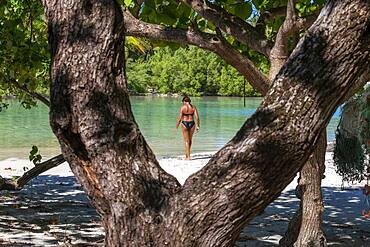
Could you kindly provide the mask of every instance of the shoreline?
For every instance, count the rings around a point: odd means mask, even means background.
[[[217,151],[212,152],[202,152],[191,154],[191,161],[185,160],[185,155],[165,155],[157,157],[157,159],[160,165],[164,170],[178,179],[182,185],[188,177],[202,168]],[[34,167],[34,164],[30,161],[23,158],[12,157],[0,160],[0,176],[7,178],[22,176],[23,173]],[[342,187],[346,185],[349,187],[358,187],[361,183],[344,183],[336,172],[333,163],[333,154],[334,142],[328,142],[325,159],[325,164],[326,168],[325,173],[325,177],[322,181],[322,186],[329,186]],[[39,175],[57,175],[61,177],[70,176],[74,176],[67,162],[66,162]],[[296,178],[288,185],[284,191],[290,189],[294,189],[297,183],[297,175]],[[45,161],[52,157],[43,157],[43,161]],[[327,180],[328,176],[332,179]]]
[[[21,147],[20,148],[14,147],[0,148],[0,162],[9,159],[17,159],[24,160],[28,161],[27,158],[31,149],[31,146]],[[42,161],[45,161],[61,153],[59,146],[53,147],[48,147],[38,146],[39,149],[42,156]],[[185,156],[182,154],[162,154],[160,155],[156,156],[157,160],[168,159],[178,159]],[[213,151],[197,152],[190,155],[196,158],[204,156],[210,156],[214,154],[220,150],[215,150],[217,151]],[[333,152],[335,141],[327,141],[327,148],[326,152]],[[20,154],[16,156],[8,155],[9,152],[18,154]],[[47,155],[42,154],[47,152]]]

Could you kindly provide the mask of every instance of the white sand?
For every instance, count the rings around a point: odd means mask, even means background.
[[[68,165],[65,163],[48,171],[33,180],[22,190],[18,192],[1,192],[0,197],[0,245],[13,246],[56,246],[65,243],[101,242],[104,233],[99,221],[99,217],[88,202],[82,188],[76,181]],[[325,177],[322,183],[325,206],[323,226],[327,236],[329,246],[352,246],[361,247],[370,246],[370,221],[363,218],[360,214],[363,196],[359,188],[360,184],[345,186],[346,190],[341,190],[342,180],[335,172],[331,156],[332,152],[326,154],[326,168]],[[281,196],[268,207],[263,214],[259,216],[247,227],[241,232],[240,239],[237,246],[276,246],[286,229],[290,218],[296,210],[299,202],[293,194],[297,181],[293,181],[284,191]],[[192,161],[185,161],[182,157],[161,159],[160,164],[168,172],[173,175],[183,184],[188,176],[202,168],[210,158],[211,154],[197,154],[192,156]],[[20,176],[27,169],[33,168],[33,164],[25,160],[15,159],[7,159],[0,162],[0,174],[4,177]]]

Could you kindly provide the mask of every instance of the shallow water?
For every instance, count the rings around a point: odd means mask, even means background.
[[[48,118],[48,108],[41,103],[36,107],[29,110],[24,109],[17,101],[9,101],[9,109],[0,112],[0,160],[11,157],[23,158],[27,158],[32,145],[37,145],[44,156],[49,157],[60,152],[57,140],[54,136],[50,128]],[[194,136],[194,143],[192,148],[192,152],[206,152],[218,150],[232,137],[245,121],[255,110],[261,101],[261,98],[246,98],[246,107],[243,106],[243,98],[217,97],[203,97],[199,98],[193,98],[193,104],[197,106],[200,116],[202,130]],[[142,132],[151,147],[158,157],[169,156],[174,156],[183,154],[183,143],[181,130],[175,132],[175,126],[181,104],[180,98],[170,97],[132,96],[131,100],[134,114]],[[335,130],[339,120],[339,111],[336,111],[328,126],[328,140],[331,141],[335,138]]]

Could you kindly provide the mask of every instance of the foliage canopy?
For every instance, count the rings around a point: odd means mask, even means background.
[[[27,91],[37,91],[41,93],[47,93],[49,89],[49,73],[50,57],[46,34],[47,26],[44,19],[43,9],[38,0],[10,0],[10,1],[0,1],[0,90],[0,100],[2,95],[16,95],[26,108],[36,104],[31,98]]]
[[[48,94],[49,86],[48,70],[50,63],[50,56],[47,41],[46,32],[47,26],[44,19],[43,8],[38,0],[10,0],[0,2],[0,97],[6,95],[16,95],[25,107],[29,107],[35,104],[27,91]],[[211,54],[191,48],[181,48],[177,51],[171,51],[167,49],[160,51],[156,50],[149,59],[130,57],[128,67],[130,89],[134,92],[144,92],[149,89],[165,93],[186,93],[194,95],[207,95],[211,94],[228,95],[241,95],[243,80],[237,72],[219,58]],[[193,28],[202,32],[213,34],[217,34],[217,28],[212,22],[205,19],[182,1],[170,0],[121,0],[121,4],[131,12],[138,19],[172,28],[188,29]],[[284,17],[278,17],[271,20],[263,20],[262,16],[264,12],[271,9],[285,7],[288,2],[283,0],[276,1],[266,0],[217,0],[210,3],[240,18],[253,26],[260,25],[262,19],[265,25],[261,29],[269,40],[273,41]],[[248,58],[261,70],[266,74],[268,71],[269,63],[267,58],[248,48],[230,35],[222,33],[223,37],[235,48]],[[301,16],[308,15],[321,8],[325,0],[300,0],[296,2],[297,13]],[[167,42],[151,40],[149,47],[143,42],[137,39],[129,38],[129,44],[140,48],[141,52],[145,52],[150,47],[161,46],[171,47],[176,49],[180,46]],[[158,60],[162,56],[170,57],[170,53],[176,57],[170,59],[175,67],[168,67],[169,62]],[[198,67],[189,64],[179,63],[179,58],[185,59],[190,62],[194,62]],[[247,94],[251,95],[255,93],[248,84]],[[166,68],[162,73],[158,75],[159,68]],[[192,56],[196,54],[201,55],[198,59]],[[136,65],[130,64],[134,60]],[[150,69],[145,67],[154,66]],[[190,52],[184,55],[185,51]],[[191,77],[190,73],[195,73]]]

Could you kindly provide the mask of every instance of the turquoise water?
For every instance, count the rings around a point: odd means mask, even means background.
[[[43,155],[48,157],[60,153],[58,143],[51,130],[49,125],[48,114],[48,108],[41,103],[35,108],[28,110],[24,109],[17,101],[9,101],[9,109],[0,112],[0,159],[11,158],[9,157],[27,158],[32,145],[37,145]],[[246,98],[246,107],[243,107],[243,98],[211,97],[202,97],[200,98],[193,98],[193,103],[197,106],[200,116],[202,130],[194,136],[194,143],[192,148],[192,152],[204,152],[215,151],[221,148],[236,132],[244,122],[246,118],[252,114],[261,101],[261,98]],[[181,129],[176,133],[175,126],[181,104],[180,98],[164,97],[154,97],[148,96],[144,97],[134,96],[131,99],[134,114],[142,132],[151,147],[158,157],[183,155],[183,143]],[[333,140],[335,136],[334,131],[339,120],[339,112],[337,111],[331,120],[328,127],[328,141]]]

